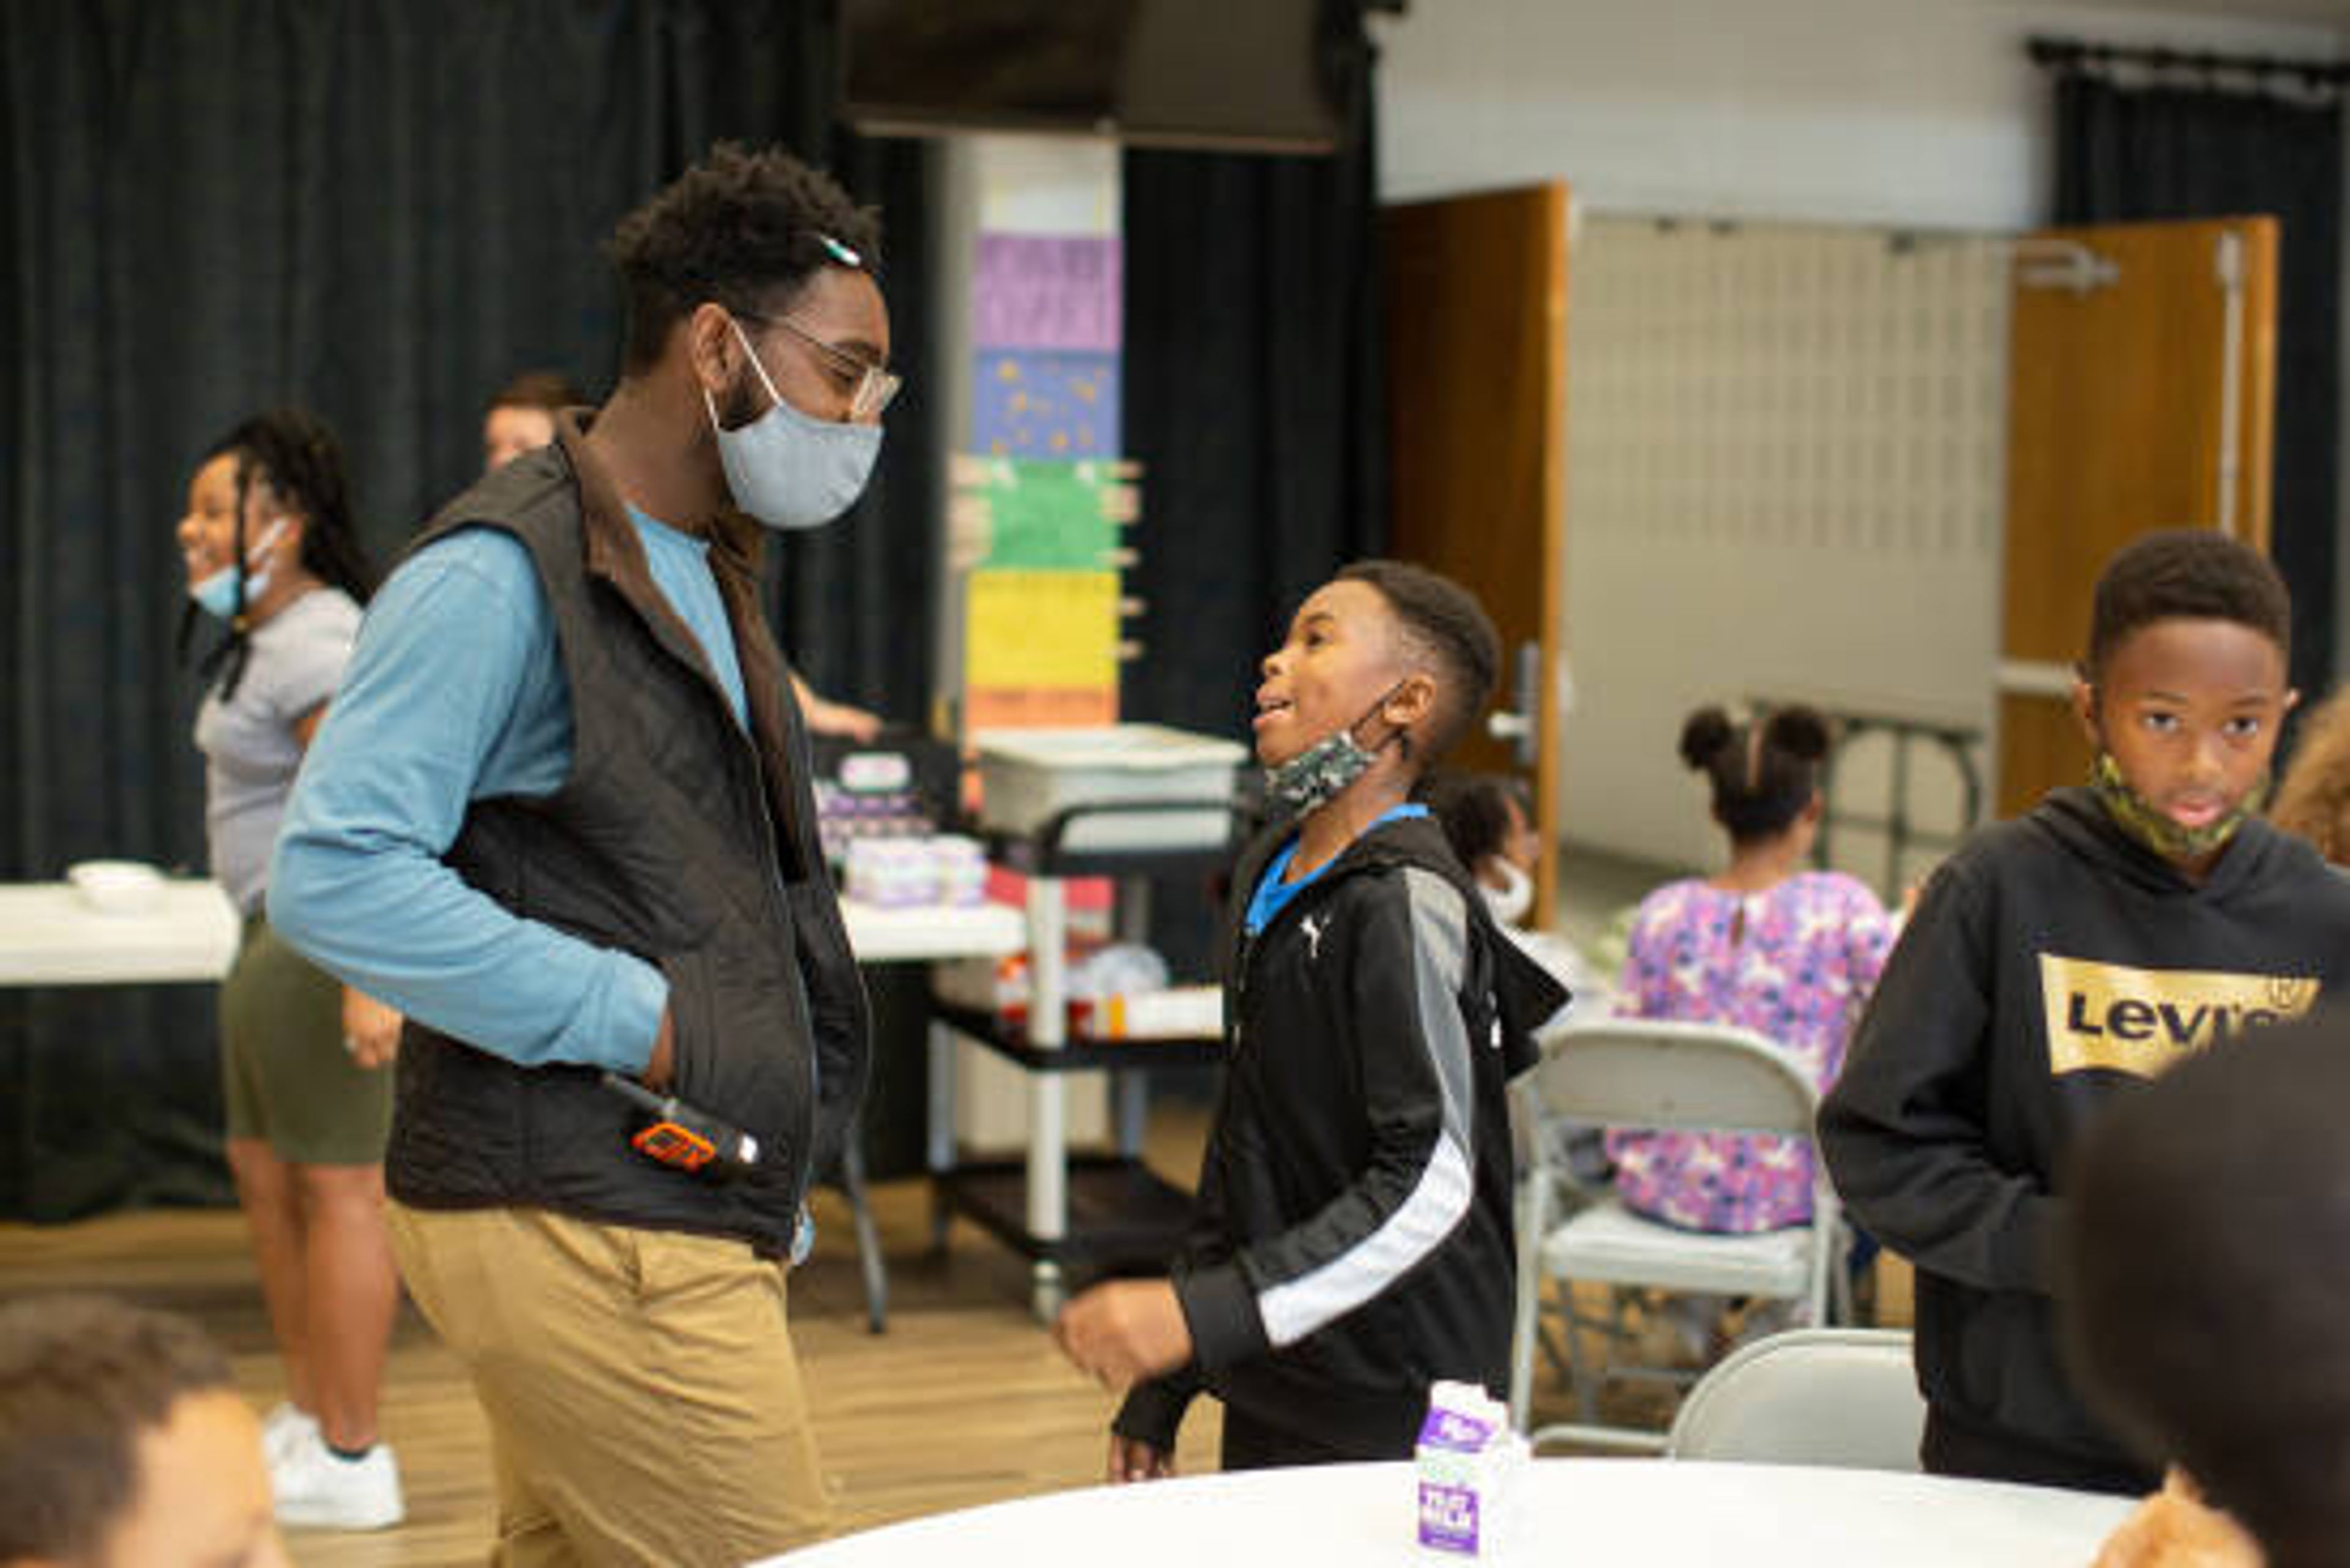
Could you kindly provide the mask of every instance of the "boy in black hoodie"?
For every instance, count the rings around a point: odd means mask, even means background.
[[[1821,1148],[1855,1220],[1917,1266],[1917,1370],[1929,1407],[1921,1456],[1929,1471],[2104,1490],[2149,1490],[2158,1480],[2083,1404],[2058,1358],[2053,1308],[2054,1246],[2066,1201],[2056,1179],[2067,1147],[2101,1109],[2195,1051],[2236,1047],[2257,1026],[2300,1014],[2350,980],[2350,888],[2306,846],[2254,818],[2281,724],[2297,697],[2287,686],[2290,606],[2283,585],[2264,557],[2213,533],[2147,535],[2114,556],[2098,583],[2074,707],[2097,754],[2091,786],[2056,790],[2027,816],[1986,829],[1936,873],[1894,952],[1820,1116]]]
[[[1225,1008],[1230,1054],[1189,1238],[1169,1281],[1107,1283],[1070,1303],[1055,1333],[1073,1362],[1111,1386],[1134,1385],[1112,1428],[1108,1478],[1118,1482],[1170,1474],[1177,1428],[1191,1399],[1204,1387],[1224,1401],[1223,1468],[1409,1457],[1435,1379],[1507,1386],[1513,1293],[1513,1159],[1504,1083],[1533,1061],[1531,1033],[1566,1002],[1565,992],[1497,929],[1426,807],[1408,803],[1415,782],[1473,722],[1491,694],[1500,649],[1494,628],[1471,596],[1444,577],[1395,562],[1351,566],[1302,606],[1282,647],[1264,660],[1253,729],[1273,795],[1295,814],[1244,853],[1235,877]]]

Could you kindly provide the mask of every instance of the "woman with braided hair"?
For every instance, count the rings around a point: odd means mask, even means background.
[[[210,867],[243,913],[242,944],[220,1000],[228,1158],[250,1231],[289,1394],[264,1426],[279,1517],[287,1524],[380,1529],[403,1516],[396,1466],[376,1432],[378,1388],[400,1288],[382,1216],[382,1160],[391,1106],[390,1063],[401,1023],[398,1014],[321,972],[272,934],[263,909],[269,859],[298,767],[349,657],[374,576],[356,528],[339,443],[316,418],[290,409],[248,418],[206,452],[190,483],[187,511],[177,528],[191,597],[180,635],[183,654],[205,615],[226,628],[200,667],[210,684],[194,731],[205,760]]]

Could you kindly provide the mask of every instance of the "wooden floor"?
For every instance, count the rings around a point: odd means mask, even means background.
[[[1024,1266],[977,1233],[959,1226],[943,1258],[929,1252],[927,1197],[918,1182],[883,1183],[875,1199],[890,1267],[892,1307],[887,1334],[870,1334],[845,1210],[830,1194],[818,1195],[818,1253],[793,1278],[792,1323],[842,1528],[855,1530],[897,1519],[1095,1482],[1104,1466],[1111,1397],[1067,1366],[1027,1312]],[[277,1400],[282,1387],[240,1221],[233,1211],[150,1211],[52,1228],[0,1227],[0,1297],[62,1290],[101,1290],[193,1315],[232,1351],[240,1383],[260,1409]],[[383,1428],[401,1464],[411,1514],[403,1527],[372,1535],[300,1533],[288,1539],[296,1562],[310,1568],[382,1568],[483,1563],[491,1536],[493,1502],[486,1432],[463,1375],[411,1308],[403,1310],[386,1380]],[[1212,1469],[1219,1424],[1213,1401],[1202,1401],[1185,1427],[1178,1461],[1184,1469]]]
[[[1066,1365],[1026,1311],[1025,1266],[974,1231],[960,1226],[943,1255],[930,1251],[927,1193],[918,1181],[881,1184],[875,1199],[894,1293],[888,1334],[870,1334],[845,1210],[831,1193],[818,1194],[818,1252],[793,1279],[792,1321],[842,1528],[852,1531],[906,1517],[1094,1483],[1102,1470],[1112,1398]],[[62,1290],[101,1290],[186,1313],[203,1323],[233,1353],[240,1383],[259,1409],[276,1401],[282,1389],[239,1220],[233,1211],[152,1211],[51,1228],[0,1227],[0,1297]],[[304,1568],[381,1568],[483,1563],[493,1528],[486,1433],[464,1377],[411,1309],[402,1312],[386,1384],[384,1428],[403,1469],[411,1517],[401,1528],[372,1535],[296,1534],[288,1543]],[[1201,1400],[1185,1428],[1178,1464],[1188,1472],[1212,1469],[1220,1420],[1213,1400]],[[1908,1279],[1898,1268],[1885,1270],[1887,1317],[1908,1321]],[[1567,1417],[1566,1394],[1551,1380],[1538,1393],[1537,1416]],[[1153,1162],[1167,1138],[1154,1127]]]

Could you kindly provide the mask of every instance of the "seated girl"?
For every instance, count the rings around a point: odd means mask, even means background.
[[[1535,894],[1534,876],[1542,851],[1523,780],[1508,774],[1448,774],[1433,776],[1422,786],[1421,796],[1438,820],[1457,859],[1474,877],[1496,922],[1509,928],[1523,928],[1532,911]]]
[[[1805,707],[1783,708],[1759,721],[1738,724],[1721,707],[1707,707],[1688,718],[1679,742],[1682,759],[1710,780],[1713,817],[1729,838],[1729,866],[1712,877],[1678,880],[1649,894],[1637,914],[1616,1011],[1627,1016],[1734,1025],[1754,1031],[1794,1055],[1823,1090],[1838,1071],[1848,1034],[1893,943],[1894,925],[1871,890],[1852,877],[1806,867],[1823,806],[1817,781],[1829,740],[1824,720]],[[1808,1143],[1780,1137],[1625,1130],[1608,1135],[1617,1195],[1627,1207],[1654,1220],[1701,1231],[1752,1234],[1809,1222],[1814,1163]]]
[[[1488,774],[1442,774],[1427,779],[1418,794],[1437,819],[1456,858],[1470,871],[1497,924],[1529,955],[1564,983],[1586,1008],[1606,994],[1607,984],[1592,976],[1583,957],[1561,931],[1529,928],[1536,898],[1535,875],[1544,850],[1524,780],[1514,775]]]

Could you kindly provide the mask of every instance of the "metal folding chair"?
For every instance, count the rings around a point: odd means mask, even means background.
[[[1757,1235],[1713,1235],[1663,1225],[1634,1214],[1611,1196],[1561,1214],[1561,1181],[1541,1128],[1562,1122],[1813,1138],[1818,1095],[1797,1061],[1753,1032],[1724,1026],[1618,1018],[1567,1024],[1545,1037],[1543,1064],[1522,1082],[1535,1135],[1525,1140],[1528,1161],[1520,1192],[1518,1295],[1511,1399],[1513,1420],[1524,1430],[1529,1418],[1543,1280],[1557,1280],[1565,1315],[1564,1355],[1578,1405],[1578,1419],[1532,1431],[1536,1444],[1558,1440],[1661,1452],[1664,1430],[1603,1425],[1596,1407],[1602,1382],[1640,1376],[1688,1382],[1690,1376],[1617,1366],[1586,1367],[1572,1308],[1575,1283],[1601,1284],[1618,1293],[1633,1288],[1794,1301],[1805,1325],[1825,1325],[1840,1293],[1842,1232],[1837,1198],[1816,1161],[1811,1224]],[[1620,1309],[1611,1340],[1621,1340]]]
[[[1742,1347],[1708,1372],[1682,1402],[1667,1441],[1669,1459],[1917,1471],[1927,1407],[1916,1379],[1910,1334],[1898,1330],[1811,1329],[1780,1334]]]

